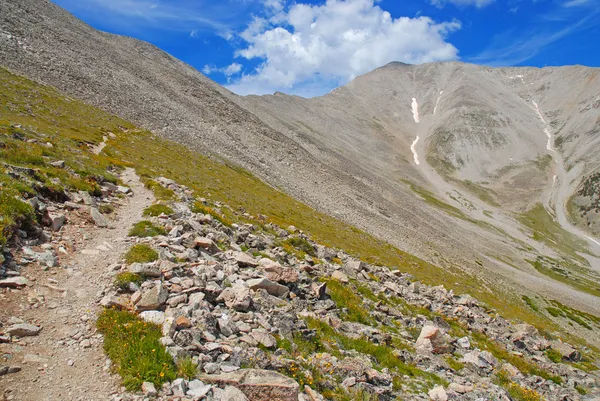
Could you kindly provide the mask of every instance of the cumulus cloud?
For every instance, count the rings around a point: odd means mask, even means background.
[[[445,6],[445,4],[450,3],[455,5],[459,7],[474,6],[477,8],[482,8],[494,2],[496,0],[431,0],[431,4],[437,7],[441,8]]]
[[[213,65],[205,65],[201,71],[206,75],[211,75],[215,73],[220,73],[224,75],[229,78],[240,73],[242,69],[242,65],[238,63],[233,63],[228,66],[223,68],[219,68]]]
[[[227,87],[238,94],[260,94],[271,93],[278,90],[308,96],[324,93],[364,73],[392,61],[400,61],[408,63],[419,63],[457,59],[458,50],[446,40],[448,34],[460,28],[460,23],[456,21],[438,23],[427,17],[410,18],[406,17],[395,18],[375,4],[373,0],[329,0],[323,5],[312,5],[297,3],[286,9],[282,8],[275,18],[256,17],[240,35],[245,45],[236,52],[236,56],[243,59],[259,61],[258,67],[251,73],[243,75]],[[281,3],[273,0],[265,0],[270,3]]]

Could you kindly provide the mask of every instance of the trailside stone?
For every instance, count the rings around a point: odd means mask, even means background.
[[[271,280],[276,282],[295,283],[298,281],[299,277],[297,271],[290,267],[284,267],[279,263],[267,258],[263,258],[259,261],[260,267],[266,274],[266,277]]]
[[[326,298],[326,292],[327,286],[326,282],[321,283],[317,282],[312,282],[311,285],[311,289],[313,293],[313,294],[317,299],[322,300]]]
[[[168,297],[168,291],[160,284],[159,284],[142,294],[142,297],[136,305],[136,309],[139,311],[155,310],[159,309],[163,305],[164,305]]]
[[[247,398],[250,401],[278,400],[279,401],[298,401],[299,387],[298,383],[292,379],[274,371],[255,369],[241,369],[235,372],[217,375],[202,375],[200,378],[203,382],[223,386],[234,386],[240,390]]]
[[[61,214],[51,214],[49,215],[50,221],[50,229],[53,231],[59,231],[60,229],[65,223],[67,219],[66,219],[65,215]]]
[[[185,395],[197,398],[197,399],[201,399],[206,396],[213,386],[205,384],[201,381],[196,379],[188,382],[188,389]]]
[[[24,323],[16,324],[9,327],[5,330],[5,333],[13,337],[19,337],[34,336],[38,335],[41,330],[41,327],[30,324]]]
[[[289,292],[289,288],[285,286],[272,281],[266,278],[260,278],[258,279],[252,279],[247,281],[249,288],[253,290],[263,289],[267,291],[271,295],[281,298],[287,296]]]
[[[171,390],[173,393],[173,395],[181,397],[185,396],[187,391],[187,387],[184,379],[180,378],[175,380],[171,383]]]
[[[474,387],[471,385],[463,385],[456,383],[452,382],[448,387],[448,389],[457,393],[462,394],[468,393],[473,391]]]
[[[158,325],[162,325],[165,321],[165,313],[161,311],[151,310],[148,311],[140,312],[139,316],[141,319],[149,323],[152,323]]]
[[[90,214],[96,226],[101,228],[105,228],[109,226],[110,222],[96,207],[91,207],[90,210]]]
[[[255,330],[250,333],[251,337],[266,348],[273,348],[277,345],[277,341],[273,336],[266,332],[257,330]]]
[[[12,277],[0,280],[0,288],[18,288],[23,287],[29,285],[29,279],[28,281],[25,277],[19,276],[17,277]]]

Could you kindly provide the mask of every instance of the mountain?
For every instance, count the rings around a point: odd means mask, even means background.
[[[570,224],[566,204],[577,185],[598,168],[598,97],[600,82],[596,69],[581,67],[495,69],[461,63],[438,63],[415,66],[395,62],[363,76],[325,96],[309,100],[283,94],[239,97],[205,77],[201,73],[147,43],[95,30],[47,0],[0,1],[0,59],[4,66],[129,120],[160,135],[220,160],[246,168],[272,185],[324,212],[462,277],[473,277],[473,288],[492,294],[498,292],[519,298],[521,294],[537,294],[543,299],[552,299],[600,315],[599,294],[598,244],[581,228]]]

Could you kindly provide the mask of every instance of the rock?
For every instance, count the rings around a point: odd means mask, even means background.
[[[58,161],[50,162],[49,164],[54,167],[59,168],[64,168],[65,166],[65,162],[64,160],[60,160]]]
[[[478,304],[476,299],[471,296],[467,294],[460,296],[458,300],[457,299],[456,304],[464,306],[477,306]]]
[[[220,252],[220,250],[213,240],[203,237],[197,237],[194,241],[195,246],[203,249],[211,253],[215,253]]]
[[[155,263],[133,263],[128,269],[129,272],[142,275],[146,277],[161,277],[161,269],[159,265]]]
[[[263,289],[267,291],[271,295],[278,297],[283,298],[287,296],[289,292],[289,288],[285,286],[272,281],[266,278],[261,278],[257,279],[252,279],[247,281],[249,288],[253,290]]]
[[[184,379],[180,378],[175,380],[171,383],[171,390],[174,396],[178,396],[181,397],[185,396],[187,391],[187,387]]]
[[[465,349],[469,349],[471,346],[469,338],[465,336],[466,337],[458,338],[456,342],[458,346]]]
[[[141,298],[136,305],[136,309],[139,311],[154,310],[160,309],[161,306],[165,304],[168,296],[168,291],[161,285],[163,284],[158,284],[151,289],[143,293]]]
[[[350,261],[345,264],[345,268],[356,273],[361,272],[364,267],[364,263],[361,261]]]
[[[123,310],[128,308],[129,304],[128,299],[123,296],[117,296],[109,294],[100,300],[100,305],[106,308],[115,308]]]
[[[158,395],[158,393],[153,383],[149,382],[143,382],[142,387],[142,391],[144,394],[144,395],[152,397]]]
[[[343,380],[345,381],[342,382],[342,386],[347,388],[352,387],[355,385],[356,385],[356,378],[354,377],[349,377]]]
[[[65,215],[61,214],[51,214],[49,215],[50,223],[50,229],[55,232],[60,230],[60,229],[65,223],[67,219],[66,219]]]
[[[471,385],[463,385],[456,383],[452,382],[448,387],[448,389],[457,393],[462,394],[468,393],[473,391],[474,387]]]
[[[260,344],[267,348],[274,348],[277,344],[277,340],[271,335],[270,334],[263,331],[262,331],[255,330],[250,333],[250,336]]]
[[[188,389],[186,393],[187,396],[196,397],[200,399],[206,396],[213,386],[207,385],[201,381],[196,379],[188,382]]]
[[[311,285],[311,289],[313,293],[313,294],[317,299],[322,300],[326,298],[326,292],[327,286],[325,282],[321,283],[317,282],[312,282]]]
[[[304,388],[304,390],[310,401],[323,401],[323,397],[307,385],[305,385]]]
[[[175,324],[176,330],[186,329],[192,327],[192,323],[190,319],[185,316],[180,316],[175,319]]]
[[[561,355],[563,359],[577,362],[581,360],[582,357],[580,352],[568,344],[558,341],[552,341],[550,345],[553,350],[557,352]]]
[[[29,282],[25,277],[19,276],[15,277],[12,277],[0,280],[0,288],[20,288],[29,285]]]
[[[249,401],[262,401],[266,400],[289,401],[298,401],[299,386],[297,382],[279,373],[274,371],[255,369],[241,369],[236,372],[216,375],[204,375],[199,378],[204,382],[222,386],[227,385],[236,387],[246,396]]]
[[[139,317],[146,322],[162,326],[165,321],[165,313],[160,311],[152,310],[148,310],[150,311],[144,311],[139,314]]]
[[[235,259],[239,266],[242,267],[256,267],[259,265],[257,261],[251,256],[243,252],[237,252],[235,255]]]
[[[486,369],[491,369],[497,364],[497,360],[490,353],[486,351],[481,352],[477,351],[471,351],[463,356],[460,362],[468,363],[472,364],[479,368]]]
[[[222,394],[219,399],[221,401],[249,401],[247,397],[246,397],[244,393],[235,387],[231,386],[226,386],[223,393]]]
[[[431,325],[425,325],[422,329],[420,334],[415,344],[415,348],[417,352],[422,353],[432,352],[435,353],[442,353],[447,351],[448,349],[446,341],[442,332],[438,327]]]
[[[21,324],[16,324],[9,327],[4,332],[12,337],[19,337],[34,336],[38,335],[41,330],[41,327],[30,324],[24,323],[19,323]]]
[[[337,270],[335,271],[334,271],[331,277],[336,280],[337,280],[343,283],[348,283],[349,281],[349,279],[347,275],[341,271]]]
[[[428,394],[431,400],[436,401],[448,401],[448,396],[443,386],[437,386],[430,390]]]
[[[250,291],[247,287],[240,285],[235,285],[232,287],[225,288],[217,298],[217,302],[224,302],[226,306],[240,312],[245,312],[249,310],[252,304],[252,299]]]
[[[123,186],[117,186],[116,192],[122,194],[128,194],[132,192],[131,188]]]
[[[104,228],[109,227],[110,222],[107,217],[106,217],[95,207],[91,207],[90,210],[90,214],[94,222],[97,227]]]
[[[264,258],[259,261],[260,267],[266,274],[267,278],[275,282],[296,283],[299,277],[297,271],[290,267],[283,267],[277,262],[271,260],[267,258]]]

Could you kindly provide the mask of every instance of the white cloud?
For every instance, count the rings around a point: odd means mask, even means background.
[[[564,8],[565,7],[575,7],[589,4],[590,2],[591,4],[591,0],[570,0],[563,3]]]
[[[458,50],[445,40],[449,33],[460,28],[460,23],[456,21],[438,23],[427,17],[410,18],[402,17],[395,19],[371,0],[329,0],[323,5],[294,4],[288,10],[278,14],[276,20],[256,17],[239,36],[248,44],[236,52],[237,57],[262,61],[253,73],[244,75],[227,87],[240,94],[258,94],[271,93],[278,90],[306,95],[321,94],[362,74],[392,61],[400,61],[408,63],[420,63],[456,59]],[[278,22],[283,13],[283,22]]]
[[[455,5],[459,7],[474,6],[477,8],[482,8],[494,2],[496,0],[430,0],[431,4],[435,6],[440,8],[444,7],[446,3],[450,3]]]
[[[223,73],[227,76],[231,76],[240,73],[242,69],[242,65],[238,63],[233,63],[227,67],[223,70]]]
[[[240,73],[242,69],[242,65],[238,63],[233,63],[228,66],[223,68],[219,68],[213,65],[208,65],[208,64],[203,67],[202,72],[206,75],[210,75],[216,73],[221,73],[227,77],[231,77]]]

